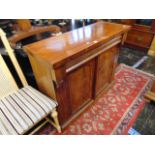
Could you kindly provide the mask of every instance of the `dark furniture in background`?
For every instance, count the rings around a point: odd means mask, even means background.
[[[154,36],[155,30],[155,20],[153,19],[123,19],[118,21],[119,23],[126,24],[131,26],[131,29],[128,34],[125,43],[126,46],[137,49],[144,51],[148,51],[148,50],[150,47]]]
[[[12,35],[13,35],[13,26],[14,20],[2,19],[0,21],[0,29],[1,27],[4,31],[5,33],[6,31],[6,36],[9,37]],[[4,48],[3,44],[0,38],[0,48]]]

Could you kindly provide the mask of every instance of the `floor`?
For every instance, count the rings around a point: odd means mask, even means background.
[[[147,72],[155,75],[155,57],[148,56],[148,58],[142,65],[137,68]]]
[[[131,127],[135,130],[140,134],[145,135],[154,135],[155,133],[155,103],[151,102],[152,103],[146,103],[144,107],[140,113],[133,126]],[[120,63],[124,63],[130,66],[134,66],[134,64],[145,56],[146,56],[146,54],[142,52],[135,50],[126,48],[122,48],[120,53],[119,62]],[[147,56],[147,59],[141,64],[136,68],[144,71],[155,75],[155,57]]]
[[[120,54],[119,57],[119,63],[123,63],[130,66],[134,66],[137,62],[143,58],[144,56],[148,58],[147,59],[137,67],[136,68],[144,71],[155,75],[155,57],[150,56],[146,55],[147,54],[141,51],[136,50],[127,48],[121,48]]]
[[[118,59],[119,63],[125,63],[127,65],[132,66],[144,56],[147,55],[145,53],[137,50],[135,50],[128,48],[121,48],[120,54],[119,57],[119,61]]]

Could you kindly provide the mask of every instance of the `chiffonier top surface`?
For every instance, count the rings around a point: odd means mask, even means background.
[[[47,39],[30,44],[24,47],[24,50],[29,54],[37,58],[40,58],[53,65],[54,66],[71,59],[71,58],[80,54],[84,51],[87,51],[88,49],[92,49],[96,46],[99,46],[99,44],[102,44],[118,35],[120,35],[126,32],[130,29],[130,26],[105,22],[100,21],[94,24],[93,24],[68,32],[65,33],[55,37],[51,37]]]

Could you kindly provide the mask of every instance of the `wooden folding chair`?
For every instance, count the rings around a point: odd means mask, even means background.
[[[21,135],[26,133],[42,120],[45,119],[45,121],[38,127],[29,134],[33,134],[39,129],[47,122],[51,123],[57,130],[60,134],[61,130],[58,119],[58,114],[56,110],[56,108],[58,104],[53,100],[49,99],[49,98],[30,86],[29,86],[19,65],[14,54],[14,52],[10,46],[5,34],[1,28],[0,30],[0,36],[3,43],[14,66],[21,81],[23,85],[23,89],[19,89],[5,62],[0,53],[0,134],[4,135],[6,134],[10,135],[13,134],[17,134]],[[46,116],[50,115],[53,119],[53,121]]]

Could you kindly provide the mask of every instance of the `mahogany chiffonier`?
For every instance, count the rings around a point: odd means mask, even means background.
[[[130,26],[124,25],[105,22],[97,22],[97,23],[74,30],[63,34],[59,36],[53,37],[25,46],[24,49],[28,55],[30,60],[35,77],[40,91],[49,96],[53,99],[57,100],[58,104],[59,119],[62,126],[64,126],[74,118],[84,109],[94,101],[99,93],[101,93],[112,82],[119,52],[119,48],[120,44],[124,42],[128,31],[130,28]]]

